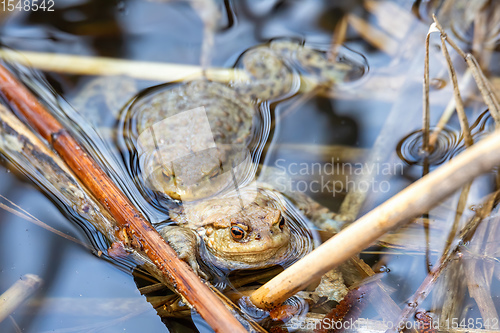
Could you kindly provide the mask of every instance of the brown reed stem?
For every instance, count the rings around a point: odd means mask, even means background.
[[[70,134],[38,101],[5,67],[0,66],[0,91],[13,108],[23,116],[30,125],[50,144],[93,195],[108,210],[118,223],[116,235],[123,243],[146,255],[158,268],[163,273],[163,278],[179,292],[200,314],[216,332],[245,332],[244,328],[185,262],[179,259],[174,251],[145,219],[111,179],[77,141]]]

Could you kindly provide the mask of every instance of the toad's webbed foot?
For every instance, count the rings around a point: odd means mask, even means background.
[[[191,229],[179,226],[166,226],[159,231],[160,234],[165,240],[174,250],[177,253],[178,257],[188,263],[196,274],[205,279],[209,278],[201,269],[197,260],[197,236]]]

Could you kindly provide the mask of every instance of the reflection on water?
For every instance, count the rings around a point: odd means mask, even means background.
[[[374,19],[373,3],[313,1],[219,1],[222,17],[215,37],[212,65],[248,70],[247,75],[226,84],[217,83],[224,94],[202,91],[190,100],[185,83],[177,84],[120,78],[112,80],[57,73],[45,73],[45,77],[23,67],[16,67],[17,72],[84,144],[151,222],[160,227],[170,223],[168,209],[173,201],[165,188],[148,184],[142,176],[150,160],[157,160],[158,156],[137,150],[137,139],[144,129],[168,118],[167,101],[182,96],[170,106],[177,112],[205,105],[227,115],[210,123],[216,143],[225,133],[213,132],[217,121],[227,124],[228,117],[241,118],[241,114],[229,113],[236,103],[233,89],[247,99],[245,107],[252,112],[240,142],[250,153],[247,174],[255,174],[258,163],[291,170],[292,190],[305,193],[336,212],[348,192],[327,186],[348,183],[367,159],[367,148],[374,148],[374,158],[392,165],[400,162],[395,153],[409,165],[404,174],[375,174],[374,179],[388,181],[390,192],[371,193],[363,210],[372,208],[412,182],[413,172],[420,170],[424,156],[433,167],[444,163],[464,149],[457,122],[453,119],[438,137],[435,149],[427,157],[421,153],[421,70],[423,66],[422,38],[428,27],[414,19],[402,30],[384,26],[388,20]],[[181,319],[165,319],[163,324],[127,274],[66,240],[58,240],[54,236],[4,212],[2,216],[0,243],[0,290],[4,290],[24,273],[39,274],[45,282],[37,304],[28,304],[37,315],[28,315],[23,309],[13,317],[24,331],[34,332],[69,329],[115,331],[165,331],[165,324],[170,331],[209,330],[195,313],[192,322]],[[187,64],[199,64],[203,27],[195,11],[185,2],[166,3],[142,1],[100,2],[95,0],[76,2],[60,0],[53,14],[38,12],[12,14],[3,24],[0,36],[2,44],[15,49],[106,56],[129,59]],[[400,248],[422,254],[428,240],[446,236],[458,198],[452,198],[429,215],[429,220],[441,222],[429,230],[419,223],[407,234],[413,242],[392,238],[383,243],[395,251],[384,259],[383,281],[395,290],[391,297],[401,306],[418,286],[427,273],[423,255],[412,256],[396,252]],[[52,226],[75,236],[104,253],[108,245],[96,231],[74,215],[71,207],[61,207],[62,214],[43,196],[8,173],[1,173],[1,193]],[[337,56],[338,65],[344,72],[324,70],[315,64],[326,64],[333,29],[343,12],[353,12],[343,48]],[[355,18],[361,18],[386,30],[396,46],[380,50],[367,42]],[[88,310],[103,304],[114,306],[127,300],[142,310],[118,311],[112,315],[91,311],[84,313],[61,309],[69,297],[71,308],[83,304]],[[480,113],[471,126],[474,139],[478,140],[493,129],[492,118],[476,104],[470,114]],[[451,87],[440,73],[433,73],[440,87],[430,94],[441,104],[444,95],[451,96]],[[149,120],[140,119],[151,106],[153,95],[161,99],[156,104],[166,112],[145,125]],[[287,302],[297,318],[310,310],[306,299],[294,298]],[[293,241],[294,251],[311,247],[313,239],[296,233]],[[343,83],[324,91],[313,90],[306,83],[312,78],[325,85],[340,79]],[[326,173],[315,165],[326,164],[350,166],[345,173]],[[304,221],[304,217],[291,205],[284,210],[288,219]],[[154,167],[150,173],[162,181],[171,179],[172,173]],[[436,8],[437,1],[417,2],[415,6],[424,20],[423,2],[430,8]],[[218,286],[231,285],[226,272],[221,272]],[[366,308],[363,317],[376,317],[378,309]],[[411,2],[397,1],[403,11],[409,14]],[[131,262],[113,263],[129,273]],[[11,322],[3,322],[0,331],[12,331]],[[380,256],[363,256],[371,266]],[[458,35],[468,39],[467,31],[457,26]],[[431,246],[433,262],[440,250]],[[200,171],[190,162],[188,173]],[[437,123],[438,112],[432,112],[432,124]],[[214,174],[203,169],[202,174],[210,179]],[[269,320],[267,313],[254,315]],[[304,40],[306,48],[297,48]],[[212,151],[204,150],[206,158]],[[309,233],[306,227],[299,232]]]

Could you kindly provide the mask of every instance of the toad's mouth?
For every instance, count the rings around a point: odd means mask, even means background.
[[[243,251],[239,250],[230,251],[212,247],[208,246],[207,247],[212,253],[216,255],[239,256],[245,256],[257,254],[272,254],[278,252],[281,248],[286,247],[287,243],[284,243],[279,245],[273,246],[267,246],[264,248],[260,247],[256,249],[251,250],[251,249]]]
[[[215,255],[222,257],[239,257],[256,255],[265,256],[271,256],[290,243],[290,237],[288,234],[284,234],[274,239],[267,238],[267,240],[253,241],[245,243],[240,243],[235,241],[231,242],[218,243],[213,239],[204,238],[204,242],[207,249]]]
[[[271,245],[252,250],[238,251],[229,251],[206,246],[207,252],[206,250],[207,259],[214,263],[216,266],[229,268],[232,269],[247,269],[267,267],[284,262],[291,254],[290,247],[288,242],[277,245]]]

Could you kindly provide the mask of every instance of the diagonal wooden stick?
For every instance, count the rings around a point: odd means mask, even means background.
[[[246,332],[243,327],[216,296],[209,289],[189,267],[186,263],[179,259],[174,251],[145,219],[101,168],[69,133],[38,101],[21,83],[17,81],[7,69],[0,65],[0,91],[13,108],[17,110],[42,137],[49,142],[52,146],[96,198],[111,214],[116,220],[118,224],[117,236],[124,243],[149,257],[162,273],[165,281],[174,286],[179,293],[194,307],[216,332]]]
[[[268,282],[253,293],[250,299],[257,306],[263,308],[270,308],[279,304],[331,269],[337,266],[370,245],[386,232],[398,226],[404,222],[427,211],[458,189],[479,175],[490,170],[500,164],[500,131],[498,131],[476,144],[443,166],[417,181],[343,230],[303,258]]]

